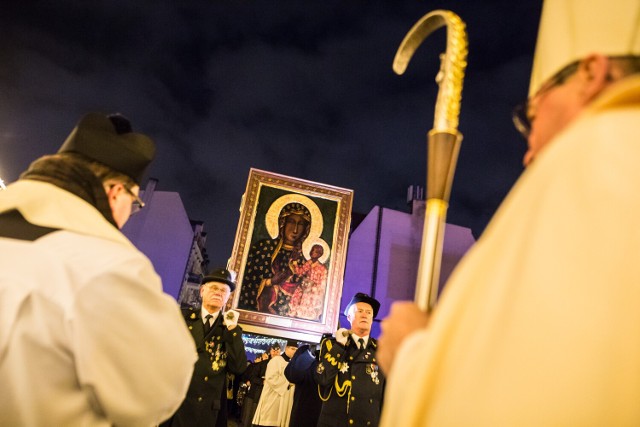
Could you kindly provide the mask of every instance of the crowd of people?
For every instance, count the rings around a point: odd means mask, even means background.
[[[221,267],[206,273],[200,287],[201,307],[182,309],[163,291],[161,282],[149,260],[118,231],[134,211],[145,206],[138,194],[144,172],[156,153],[151,138],[133,131],[130,121],[118,114],[91,113],[82,118],[56,154],[39,157],[0,197],[0,426],[226,426],[231,415],[245,427],[297,426],[640,425],[640,330],[640,267],[640,237],[637,232],[640,143],[640,3],[636,0],[546,0],[543,8],[528,100],[513,119],[530,146],[523,163],[528,167],[475,246],[456,269],[431,317],[411,303],[395,303],[383,324],[379,343],[370,333],[381,304],[369,295],[357,292],[344,310],[351,328],[341,328],[322,339],[318,346],[288,341],[284,349],[274,345],[267,356],[248,364],[237,311],[224,309],[236,285],[234,274]],[[309,211],[293,203],[282,217],[283,236],[263,250],[279,255],[277,265],[321,270],[319,249],[306,261],[294,243],[309,232]],[[256,281],[244,303],[276,313],[291,305],[288,276],[276,274]],[[240,410],[227,408],[228,399],[238,401],[235,389],[244,391]]]
[[[318,409],[322,406],[319,394],[309,392],[321,376],[323,386],[330,396],[336,365],[330,355],[315,357],[295,341],[289,341],[281,354],[279,346],[271,347],[269,357],[248,365],[238,311],[224,309],[236,286],[235,275],[224,268],[214,268],[203,277],[199,290],[201,306],[180,309],[171,297],[162,292],[162,284],[150,261],[119,232],[132,213],[145,205],[138,195],[140,182],[155,153],[155,145],[149,137],[134,132],[128,119],[118,114],[91,113],[82,118],[56,154],[37,159],[0,197],[0,248],[12,257],[1,257],[0,282],[0,378],[4,387],[0,400],[0,425],[97,425],[226,426],[230,418],[239,417],[245,426],[269,426],[308,425],[309,403],[314,400]],[[354,328],[350,336],[342,329],[322,343],[328,348],[348,350],[360,335],[367,343],[352,365],[374,363],[375,340],[367,335],[380,304],[368,296],[357,294],[347,308],[347,316]],[[345,418],[350,404],[342,390],[349,389],[348,397],[354,398],[357,382],[346,378],[336,382],[336,391],[328,401],[335,407],[335,399],[342,398]],[[227,403],[237,401],[240,380],[246,384],[242,412]],[[350,369],[346,363],[340,366],[341,376]],[[322,255],[316,247],[312,263]],[[381,385],[382,377],[370,377]]]
[[[278,343],[269,347],[269,352],[256,358],[239,378],[244,385],[241,399],[242,405],[238,424],[243,427],[287,426],[291,427],[320,426],[377,425],[380,417],[385,380],[376,362],[377,340],[370,336],[372,322],[380,308],[379,302],[366,294],[356,293],[344,310],[351,329],[340,328],[333,334],[325,334],[318,345],[308,344],[299,345],[296,341],[288,340],[283,353]]]

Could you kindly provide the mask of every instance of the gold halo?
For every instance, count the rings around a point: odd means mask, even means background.
[[[314,239],[307,238],[303,243],[302,248],[305,259],[309,260],[311,259],[310,254],[311,249],[314,245],[319,244],[323,249],[323,255],[318,260],[324,265],[330,256],[330,250],[329,246],[326,241],[320,238]]]
[[[280,197],[273,202],[269,208],[265,216],[265,224],[268,232],[272,239],[278,238],[279,232],[279,226],[278,221],[281,209],[287,204],[296,202],[305,206],[309,211],[311,215],[311,225],[309,234],[305,240],[315,240],[321,235],[323,227],[323,217],[316,203],[308,197],[296,193],[292,193]]]

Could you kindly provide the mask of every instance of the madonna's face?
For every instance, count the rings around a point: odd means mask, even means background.
[[[307,228],[309,225],[308,221],[304,219],[301,215],[295,214],[291,214],[285,218],[283,234],[284,239],[284,243],[290,245],[294,245],[299,242],[301,238],[305,235]]]

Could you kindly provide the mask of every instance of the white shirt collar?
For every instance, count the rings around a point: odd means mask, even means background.
[[[202,306],[201,309],[201,319],[204,324],[207,315],[211,314],[212,316],[211,326],[215,322],[218,316],[219,312],[212,313],[208,312],[204,306]]]
[[[351,334],[352,339],[356,345],[358,345],[359,339],[362,338],[364,341],[364,347],[366,348],[368,343],[369,337],[369,335],[361,337],[353,333]]]

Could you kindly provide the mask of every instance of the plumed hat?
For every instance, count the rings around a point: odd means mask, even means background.
[[[155,155],[155,145],[151,139],[145,135],[133,132],[129,121],[123,116],[118,114],[112,115],[106,115],[99,113],[89,113],[82,118],[67,138],[58,151],[59,153],[70,152],[78,153],[97,161],[111,168],[116,171],[128,176],[140,185],[145,172]]]
[[[345,316],[348,315],[349,308],[353,305],[359,302],[367,303],[372,307],[373,311],[373,319],[377,316],[380,306],[380,302],[366,294],[362,293],[356,293],[351,300],[347,305],[344,311]]]
[[[533,96],[547,80],[563,67],[592,53],[598,53],[611,56],[620,55],[640,55],[640,0],[545,0],[542,11],[530,85],[529,94]]]
[[[233,292],[236,287],[235,278],[235,274],[224,268],[218,268],[212,270],[207,274],[203,277],[202,282],[203,285],[210,282],[218,282],[226,284],[230,287],[230,291]]]

